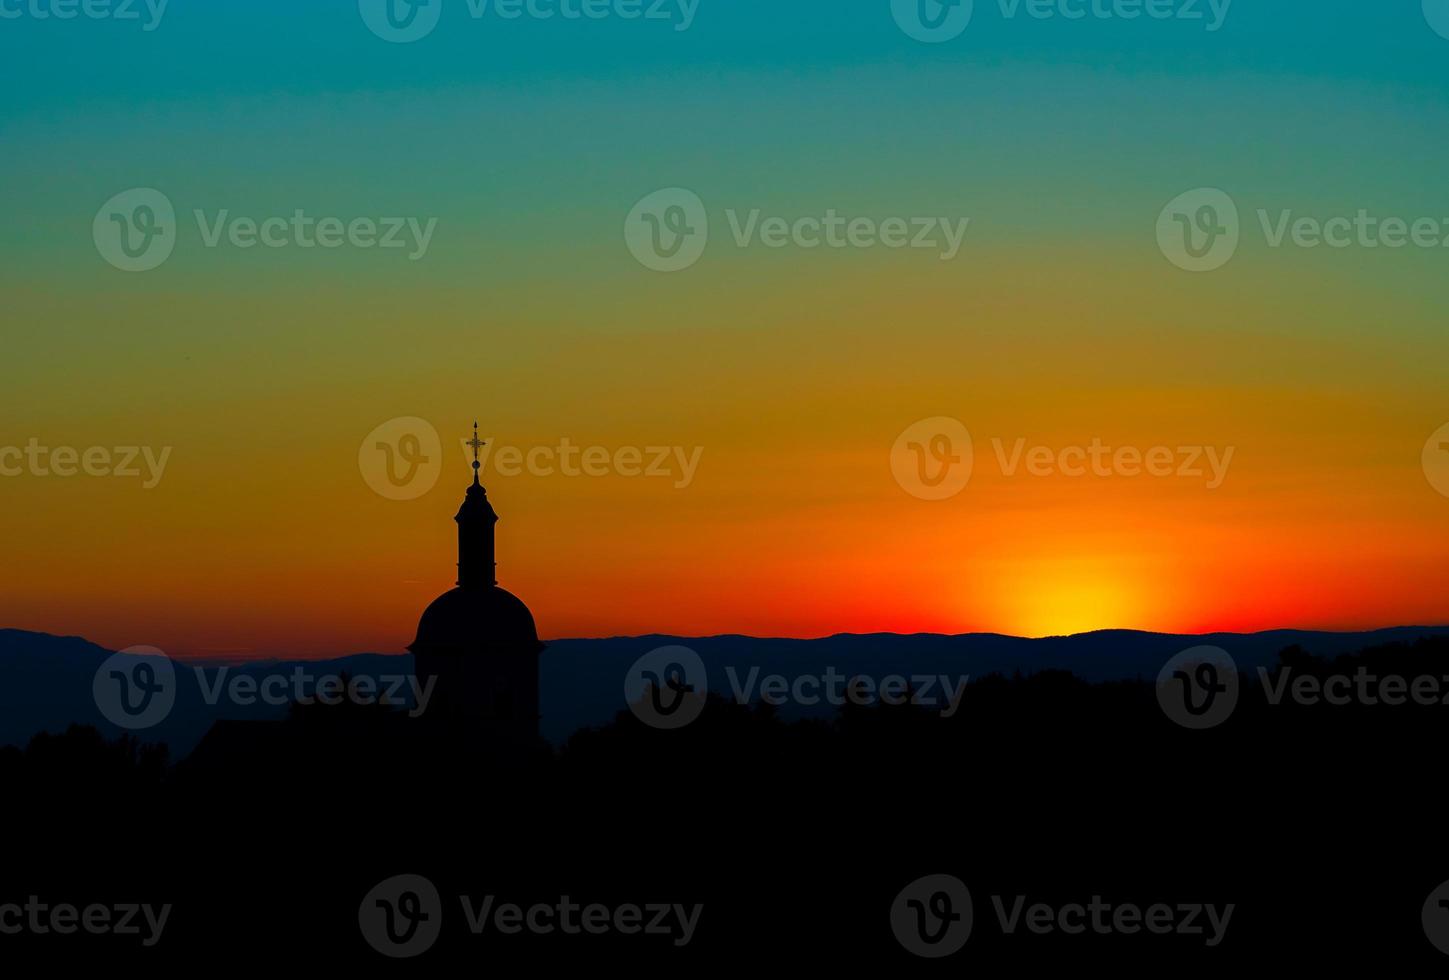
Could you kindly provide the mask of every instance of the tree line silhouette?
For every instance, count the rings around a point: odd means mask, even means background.
[[[1096,684],[1056,671],[971,680],[953,717],[922,705],[846,705],[831,719],[786,720],[769,704],[742,705],[713,693],[696,722],[659,731],[622,709],[614,721],[522,758],[447,740],[388,705],[295,705],[284,721],[219,724],[190,757],[173,763],[164,749],[78,727],[0,751],[0,777],[19,822],[20,864],[39,874],[45,853],[81,852],[78,869],[179,894],[174,948],[228,941],[258,902],[273,910],[268,925],[292,942],[323,934],[346,957],[376,955],[355,941],[355,898],[384,877],[405,871],[431,876],[446,895],[480,885],[522,896],[590,894],[698,900],[706,907],[696,944],[685,950],[647,950],[678,963],[748,962],[748,950],[809,948],[814,962],[917,964],[882,927],[884,910],[904,883],[928,873],[952,872],[977,893],[979,927],[962,955],[981,963],[1050,966],[1100,954],[1107,961],[1221,967],[1292,948],[1297,962],[1378,963],[1389,946],[1403,962],[1437,962],[1418,921],[1424,896],[1449,876],[1449,855],[1440,823],[1449,705],[1271,704],[1258,677],[1246,675],[1236,712],[1215,730],[1191,731],[1170,722],[1158,704],[1154,678]],[[992,894],[1068,901],[1101,893],[1139,901],[1190,899],[1239,905],[1228,939],[1216,949],[1186,948],[1171,937],[1010,938],[994,931],[985,911]],[[1449,664],[1449,636],[1323,660],[1297,647],[1284,650],[1266,682],[1356,672],[1443,679]],[[639,956],[636,947],[525,938],[486,947],[489,963],[569,961]],[[437,957],[483,955],[453,931],[445,934]],[[123,826],[142,829],[141,847],[113,848]],[[207,912],[184,911],[188,895]]]

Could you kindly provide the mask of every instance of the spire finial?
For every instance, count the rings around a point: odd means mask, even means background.
[[[481,465],[479,459],[479,450],[487,443],[479,438],[478,429],[478,424],[475,419],[473,426],[473,438],[466,444],[473,448],[474,454],[474,459],[472,466],[474,473],[474,486],[479,485],[479,471]]]

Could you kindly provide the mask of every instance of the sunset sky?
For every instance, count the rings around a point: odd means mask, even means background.
[[[403,649],[428,601],[453,585],[456,511],[470,477],[463,446],[475,417],[497,447],[672,447],[701,454],[693,478],[482,473],[500,521],[499,582],[530,604],[544,638],[650,633],[812,636],[867,631],[1050,634],[1119,627],[1178,632],[1449,623],[1449,501],[1425,478],[1425,444],[1449,419],[1449,247],[1271,247],[1258,215],[1432,219],[1449,232],[1449,39],[1433,30],[1419,2],[1237,0],[1216,32],[1199,22],[1015,16],[985,0],[960,38],[925,45],[898,28],[889,0],[701,0],[692,21],[471,18],[464,0],[446,0],[437,29],[417,43],[389,43],[370,32],[353,1],[173,0],[156,29],[110,20],[0,19],[3,360],[0,447],[171,447],[162,478],[0,476],[0,626],[81,635],[114,648],[146,643],[180,656],[316,655]],[[411,217],[437,227],[418,261],[405,250],[207,247],[193,211],[261,220],[302,210],[312,218]],[[738,246],[726,212],[767,216],[971,219],[958,257],[923,249]],[[1006,447],[1231,447],[1226,478],[1004,474],[993,439]],[[625,217],[646,194],[685,187],[706,202],[711,240],[698,264],[673,274],[645,269],[624,244]],[[1216,272],[1186,273],[1163,257],[1155,228],[1168,201],[1199,187],[1223,189],[1242,212],[1238,254]],[[159,269],[128,274],[106,263],[92,234],[98,208],[131,187],[161,190],[179,216],[174,254]],[[373,492],[358,463],[365,436],[396,417],[425,418],[441,436],[443,472],[430,492],[403,502]],[[971,482],[948,500],[919,500],[892,475],[891,446],[915,422],[956,418],[974,439]]]

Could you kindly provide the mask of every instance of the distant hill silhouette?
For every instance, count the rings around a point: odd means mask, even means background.
[[[97,669],[113,652],[83,639],[8,629],[0,631],[0,744],[22,745],[39,732],[62,733],[72,724],[91,725],[109,738],[124,732],[104,717],[92,697],[92,682]],[[239,706],[223,699],[214,706],[207,703],[192,667],[203,667],[209,683],[215,682],[220,663],[191,662],[183,666],[179,662],[177,703],[167,719],[155,728],[136,733],[143,741],[168,743],[174,759],[187,755],[217,720],[268,720],[285,718],[287,706]],[[314,673],[373,677],[412,670],[410,656],[362,654],[323,661],[260,661],[228,667],[228,678],[239,675],[257,678],[276,673],[288,674],[299,665]]]
[[[1270,631],[1248,634],[1224,633],[1190,635],[1111,630],[1037,640],[994,634],[844,634],[818,639],[755,638],[737,635],[696,638],[663,635],[551,641],[540,661],[542,735],[557,745],[580,729],[609,723],[623,706],[624,675],[639,656],[661,646],[683,645],[699,653],[708,670],[710,691],[731,693],[730,668],[741,681],[756,667],[760,676],[777,674],[788,679],[834,671],[880,678],[891,674],[983,677],[1063,671],[1090,682],[1154,678],[1165,661],[1183,649],[1202,644],[1227,649],[1242,670],[1274,666],[1281,651],[1294,646],[1321,657],[1334,657],[1365,648],[1449,633],[1447,627],[1399,627],[1363,632]],[[123,732],[103,717],[91,697],[92,677],[111,651],[83,639],[15,630],[0,630],[0,744],[22,745],[39,732],[63,733],[71,724],[91,725],[109,738]],[[190,662],[180,666],[177,705],[163,724],[137,734],[143,741],[168,743],[173,760],[187,756],[217,720],[281,720],[287,706],[208,704],[192,667],[202,667],[208,683],[215,683],[221,663]],[[299,666],[311,674],[379,678],[413,672],[412,656],[365,653],[323,661],[271,660],[228,666],[228,678],[289,675]],[[836,709],[825,703],[810,709],[788,704],[779,710],[782,718],[829,717]]]

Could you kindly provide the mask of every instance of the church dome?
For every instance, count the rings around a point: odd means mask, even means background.
[[[506,590],[493,586],[484,588],[456,588],[440,596],[430,604],[421,616],[415,641],[409,650],[449,648],[471,649],[496,647],[533,650],[541,649],[533,617],[526,604]]]

